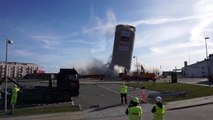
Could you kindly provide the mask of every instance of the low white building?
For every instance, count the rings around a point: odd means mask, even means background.
[[[184,67],[182,68],[182,72],[184,77],[199,77],[197,78],[202,77],[207,77],[209,75],[213,73],[213,54],[209,55],[209,58],[202,61],[200,61],[196,63],[189,65],[188,66],[186,60],[184,63]]]

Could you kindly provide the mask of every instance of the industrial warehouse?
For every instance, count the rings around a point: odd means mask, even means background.
[[[182,73],[183,77],[199,78],[206,77],[209,75],[212,75],[213,73],[213,54],[210,54],[208,58],[209,59],[205,59],[202,61],[200,61],[196,63],[190,65],[189,66],[185,60],[184,64],[184,67],[182,69]]]

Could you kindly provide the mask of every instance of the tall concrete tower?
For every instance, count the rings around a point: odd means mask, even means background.
[[[114,45],[113,50],[112,61],[111,66],[113,67],[115,65],[123,66],[125,69],[130,70],[131,66],[132,55],[134,43],[135,31],[136,30],[135,27],[128,25],[117,25],[116,28],[115,32]]]

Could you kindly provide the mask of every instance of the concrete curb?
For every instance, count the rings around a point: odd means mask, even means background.
[[[204,105],[213,104],[213,96],[206,96],[204,97],[197,98],[182,100],[169,102],[165,105],[168,111],[171,110],[182,109],[192,107],[200,106]]]
[[[213,104],[213,102],[206,102],[208,103],[204,103],[192,105],[184,106],[171,108],[167,109],[167,111],[170,111],[175,110],[188,108],[193,107],[201,106],[211,104]]]

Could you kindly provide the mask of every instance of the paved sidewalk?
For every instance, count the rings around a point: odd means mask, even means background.
[[[127,107],[127,105],[118,105],[114,107],[104,108],[94,108],[76,112],[55,113],[53,114],[34,115],[30,116],[14,117],[5,118],[1,118],[1,120],[123,120],[127,118],[127,115],[125,115],[124,111]],[[166,109],[169,111],[177,109],[181,109],[196,106],[209,104],[213,104],[213,96],[208,96],[206,97],[196,98],[188,100],[183,100],[179,101],[169,102],[166,104]],[[145,104],[140,104],[144,109],[144,114],[143,118],[146,119],[152,119],[152,114],[150,111],[152,107],[152,105],[147,103]]]
[[[168,102],[166,106],[167,110],[170,110],[181,109],[190,107],[204,105],[209,104],[213,104],[213,96],[205,96],[207,97],[193,98],[195,99],[182,100],[178,101]]]

